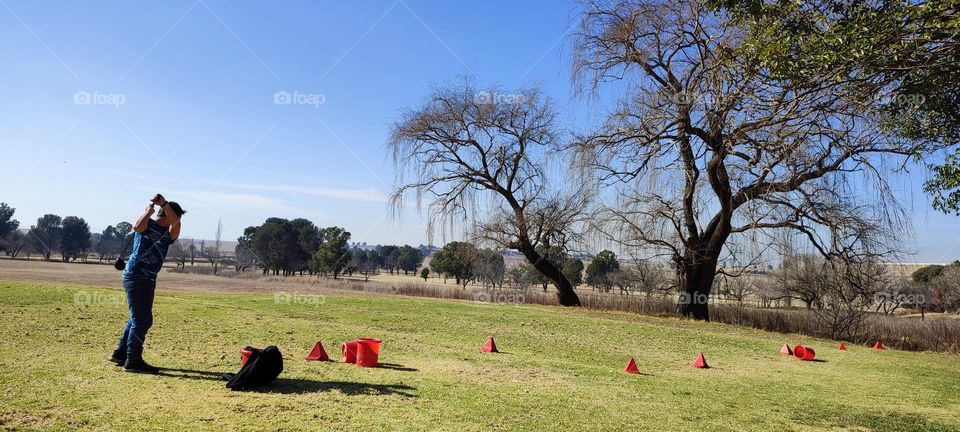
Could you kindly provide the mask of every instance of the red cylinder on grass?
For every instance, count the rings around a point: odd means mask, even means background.
[[[375,352],[375,353],[379,354],[380,350],[380,346],[382,342],[382,340],[373,338],[358,338],[357,340],[358,344],[360,342],[366,341],[371,342],[372,345],[371,345]]]
[[[350,341],[342,344],[341,347],[341,354],[342,352],[344,362],[349,363],[356,363],[357,344],[358,345],[357,341]]]
[[[378,364],[378,357],[381,340],[366,338],[362,338],[357,340],[356,364],[361,367],[376,367]]]
[[[797,345],[794,349],[794,356],[798,359],[806,361],[814,360],[815,356],[815,352],[812,348],[806,347],[802,345]]]

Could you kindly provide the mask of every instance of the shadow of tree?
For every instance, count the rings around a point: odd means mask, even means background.
[[[399,395],[405,397],[417,397],[411,392],[417,388],[406,385],[376,384],[356,382],[336,381],[321,381],[302,379],[278,378],[268,386],[247,390],[254,392],[265,393],[298,394],[324,392],[336,390],[346,395]]]

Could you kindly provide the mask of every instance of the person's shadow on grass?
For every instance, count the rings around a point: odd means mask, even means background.
[[[335,381],[320,381],[305,379],[278,378],[268,386],[247,390],[252,392],[286,394],[301,394],[323,392],[337,390],[346,395],[397,395],[405,397],[417,397],[411,392],[417,388],[408,385],[382,384],[377,384],[357,382]]]
[[[301,394],[323,392],[337,390],[346,395],[397,395],[405,397],[417,397],[411,392],[417,388],[407,385],[379,384],[339,381],[320,381],[304,379],[278,378],[270,384],[263,387],[249,389],[245,391],[264,393],[291,394]],[[224,374],[219,372],[174,368],[160,368],[157,375],[167,377],[184,379],[224,381]],[[388,368],[402,370],[417,370],[410,368],[388,364]]]
[[[160,367],[156,375],[160,376],[176,378],[200,380],[207,380],[222,381],[224,374],[220,372],[205,371],[189,369],[172,368]]]

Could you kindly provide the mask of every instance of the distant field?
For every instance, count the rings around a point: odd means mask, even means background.
[[[74,283],[111,287],[120,287],[120,272],[115,270],[112,265],[92,263],[86,264],[36,260],[13,260],[0,258],[0,279]],[[278,281],[282,284],[296,285],[298,290],[323,290],[323,284],[308,284],[305,282],[317,282],[317,277],[295,276],[271,278],[270,283],[256,279],[260,272],[248,272],[251,278],[225,278],[193,274],[175,273],[165,270],[162,274],[158,290],[189,291],[217,290],[232,291],[262,291],[276,288]],[[394,284],[424,284],[424,280],[419,276],[383,273],[370,278],[371,283]],[[455,289],[459,287],[452,278],[444,284],[443,279],[431,277],[426,284],[433,286],[444,286]],[[342,276],[342,280],[363,282],[362,276]],[[234,273],[232,267],[222,270],[226,273]],[[174,268],[168,264],[167,270]]]
[[[471,302],[328,293],[312,304],[278,304],[271,292],[256,292],[256,282],[189,275],[164,274],[155,310],[156,322],[147,344],[147,359],[169,369],[161,376],[126,375],[105,360],[127,315],[123,297],[116,284],[9,282],[19,276],[97,279],[96,272],[65,270],[61,265],[15,273],[0,259],[0,339],[0,382],[5,394],[0,404],[0,425],[7,429],[130,429],[130,421],[138,422],[137,430],[565,430],[789,430],[868,430],[881,431],[960,430],[960,377],[957,355],[872,350],[853,345],[848,353],[835,351],[836,342],[677,319],[540,306],[484,305]],[[260,392],[236,393],[226,390],[215,375],[238,369],[238,348],[275,344],[284,352],[286,370],[274,387]],[[322,340],[334,358],[338,343],[364,335],[385,339],[381,361],[389,366],[370,370],[340,363],[313,363],[302,360],[315,340]],[[782,344],[802,341],[816,349],[819,362],[801,362],[776,354]],[[478,350],[488,336],[495,336],[503,354],[480,354]],[[694,370],[688,364],[703,351],[714,368]],[[643,375],[628,375],[621,371],[628,358],[635,357]]]

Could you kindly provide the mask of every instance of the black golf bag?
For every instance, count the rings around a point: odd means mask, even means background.
[[[224,377],[228,382],[225,387],[234,390],[244,390],[264,386],[270,384],[283,371],[283,365],[282,354],[276,346],[270,346],[262,350],[247,346],[245,349],[251,351],[251,353],[247,361],[237,374],[225,374]]]

